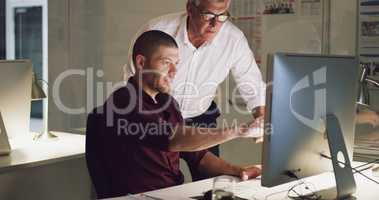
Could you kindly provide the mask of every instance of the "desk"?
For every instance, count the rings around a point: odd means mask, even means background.
[[[293,182],[270,188],[262,187],[259,179],[236,183],[236,195],[247,199],[264,200],[267,196],[267,200],[281,200],[286,199],[288,189],[299,182]],[[181,200],[187,199],[190,197],[202,195],[203,192],[211,189],[212,187],[213,179],[208,179],[206,180],[200,181],[164,189],[148,192],[147,195],[160,198],[167,200]],[[357,191],[354,195],[359,200],[379,200],[379,186],[358,174],[355,174],[355,178],[357,186]],[[335,186],[335,182],[333,173],[329,172],[304,179],[305,182],[313,183],[317,189],[326,189]],[[363,173],[365,174],[378,181],[379,181],[379,177],[373,177],[370,170]],[[125,196],[120,198],[114,198],[110,200],[126,200]],[[354,163],[355,167],[361,163]],[[275,193],[277,193],[276,195],[268,196]]]
[[[19,137],[10,140],[12,152],[9,156],[4,156],[0,157],[0,199],[91,199],[92,195],[91,182],[88,174],[84,157],[85,149],[85,136],[66,133],[54,132],[58,137],[57,141],[55,139],[44,141],[34,141],[29,137]]]

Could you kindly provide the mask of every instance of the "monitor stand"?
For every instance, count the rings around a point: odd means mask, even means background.
[[[6,156],[10,154],[11,150],[10,144],[9,143],[7,134],[3,120],[1,113],[0,111],[0,156]]]
[[[338,200],[355,199],[352,195],[356,190],[356,184],[354,178],[350,161],[346,147],[341,128],[340,123],[338,119],[335,115],[327,115],[326,120],[326,133],[328,141],[334,172],[336,183],[336,191],[337,193],[335,198]]]

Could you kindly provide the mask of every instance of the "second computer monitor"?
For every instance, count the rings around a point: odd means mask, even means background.
[[[331,161],[321,157],[320,153],[330,155],[327,137],[325,131],[325,116],[331,114],[336,116],[340,122],[347,149],[351,160],[352,154],[355,122],[356,102],[358,82],[358,60],[354,57],[329,56],[279,53],[269,57],[268,75],[267,80],[273,84],[268,86],[266,105],[267,109],[266,116],[266,122],[271,123],[271,127],[266,126],[263,148],[263,156],[262,185],[270,187],[294,180],[285,174],[286,171],[292,171],[299,177],[305,177],[333,170]]]
[[[0,60],[0,111],[2,116],[6,131],[9,137],[12,138],[25,135],[29,133],[30,114],[31,106],[32,70],[32,62],[25,60]]]

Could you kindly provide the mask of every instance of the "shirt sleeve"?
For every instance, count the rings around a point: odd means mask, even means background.
[[[235,49],[234,60],[231,71],[233,76],[236,81],[238,89],[242,97],[247,104],[247,108],[251,111],[256,107],[265,105],[266,85],[262,79],[262,75],[257,64],[253,54],[248,44],[247,39],[243,36],[240,40],[236,45]]]
[[[181,152],[180,154],[180,158],[184,159],[189,167],[191,173],[198,171],[198,169],[200,162],[205,155],[208,151],[209,150],[201,150],[203,151],[191,152]]]

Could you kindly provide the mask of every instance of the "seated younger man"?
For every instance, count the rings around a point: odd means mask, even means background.
[[[119,89],[110,96],[102,107],[98,108],[93,113],[102,113],[100,119],[95,124],[89,120],[87,132],[87,145],[91,145],[91,135],[103,135],[102,141],[96,141],[105,146],[95,146],[96,150],[102,152],[97,155],[96,159],[102,159],[102,164],[106,170],[108,194],[103,193],[101,197],[121,196],[130,193],[139,193],[182,184],[184,179],[179,167],[179,159],[183,158],[188,164],[192,171],[197,170],[211,176],[226,175],[236,176],[246,180],[260,175],[260,169],[256,167],[241,167],[232,165],[217,157],[205,149],[239,137],[244,137],[247,133],[247,126],[243,126],[231,128],[215,129],[186,127],[176,102],[168,93],[170,89],[170,84],[176,72],[176,66],[179,61],[179,53],[177,44],[172,37],[161,31],[149,31],[144,33],[136,40],[133,50],[133,60],[136,67],[136,74],[128,82],[126,86]],[[91,173],[91,165],[89,161],[90,172],[93,178],[95,174]]]

